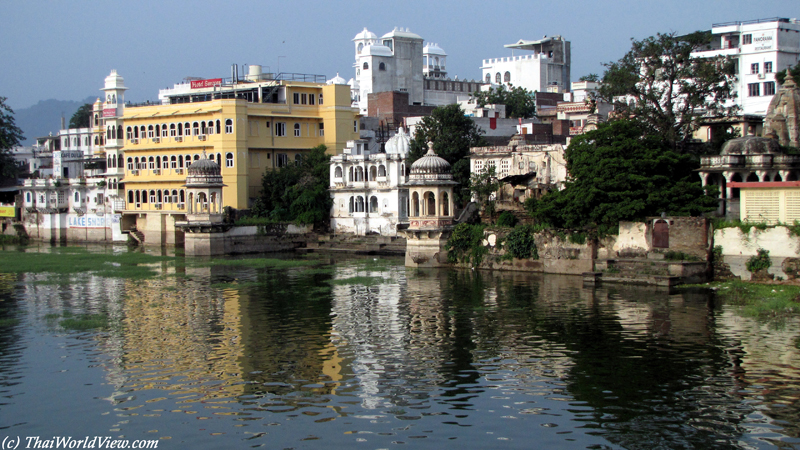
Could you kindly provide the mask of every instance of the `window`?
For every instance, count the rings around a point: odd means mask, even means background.
[[[384,62],[381,62],[379,65],[379,70],[382,71],[386,71],[386,66]]]
[[[152,170],[155,169],[155,162],[154,157],[150,156],[148,160],[148,169]]]
[[[309,94],[308,100],[310,105],[314,105],[315,103],[315,98],[316,98],[314,94],[312,93],[313,94]]]
[[[295,166],[300,166],[302,162],[302,155],[300,154],[296,154],[295,157]]]
[[[172,155],[170,159],[170,166],[172,169],[176,169],[178,167],[177,164],[177,160],[176,156]]]
[[[323,105],[323,95],[321,92],[318,97],[318,103],[319,105]]]
[[[149,138],[153,138],[154,136],[154,127],[151,125],[149,125],[147,129],[147,137]]]
[[[764,62],[764,73],[772,73],[773,71],[773,66],[772,62]]]
[[[307,100],[308,94],[304,93],[302,93],[301,96],[301,104],[306,105],[308,101]]]
[[[164,137],[168,137],[168,129],[166,124],[163,124],[161,130],[161,136]]]
[[[487,73],[485,78],[485,82],[488,84],[491,83],[491,75]]]
[[[760,96],[760,84],[758,83],[752,83],[748,84],[748,96],[752,97],[756,96]]]
[[[200,134],[199,122],[194,122],[192,125],[192,134],[196,136]]]
[[[324,123],[319,123],[319,135],[320,137],[324,136]]]
[[[300,104],[300,94],[298,93],[294,93],[293,96],[293,103],[296,104]]]
[[[498,72],[497,71],[495,78],[496,85],[501,83],[501,74]]]
[[[358,132],[358,123],[357,121],[353,121],[354,127],[354,132]]]
[[[509,83],[511,80],[511,76],[510,72],[506,71],[504,75],[504,82]]]
[[[227,153],[226,154],[226,164],[225,166],[229,168],[232,167],[234,167],[234,162],[233,153],[229,152]]]
[[[176,135],[176,128],[175,124],[170,124],[169,133],[170,133],[170,137],[175,137]]]
[[[742,43],[745,45],[752,44],[752,34],[746,34],[742,36]]]
[[[766,96],[775,95],[775,82],[771,81],[772,82],[765,82],[764,85],[764,95]]]
[[[286,124],[282,122],[276,122],[275,125],[275,136],[282,137],[286,136]]]
[[[758,74],[759,72],[759,63],[752,63],[751,65],[751,69],[750,73],[753,74]]]
[[[364,62],[363,65],[363,70],[367,70],[369,69],[369,65],[368,62]]]
[[[301,128],[299,123],[295,123],[294,126],[294,137],[300,137],[301,135]]]
[[[233,132],[233,123],[231,119],[226,119],[225,124],[225,133],[228,134],[232,134]]]
[[[276,159],[275,164],[276,162],[276,167],[280,168],[288,165],[288,155],[284,153],[280,153],[276,155]]]

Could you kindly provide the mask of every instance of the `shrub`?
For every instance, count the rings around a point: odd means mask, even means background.
[[[538,250],[536,247],[534,237],[534,229],[530,226],[517,226],[505,239],[505,247],[508,253],[512,255],[513,257],[521,259],[529,258],[538,259]]]
[[[769,257],[769,251],[762,248],[757,249],[757,255],[752,256],[746,263],[746,269],[752,273],[759,271],[768,269],[771,265],[771,261]]]
[[[500,215],[497,221],[497,226],[509,227],[513,228],[517,224],[518,220],[516,216],[512,213],[508,211],[503,211]]]
[[[475,265],[479,265],[483,257],[488,251],[482,244],[485,226],[481,225],[471,225],[462,223],[456,226],[447,242],[446,247],[448,254],[448,262],[454,263],[461,262],[471,262]]]

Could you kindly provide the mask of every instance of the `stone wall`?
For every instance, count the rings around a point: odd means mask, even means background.
[[[618,236],[605,238],[601,240],[599,244],[597,257],[601,259],[634,258],[643,258],[652,253],[680,252],[704,261],[709,259],[711,247],[711,241],[710,224],[707,218],[697,217],[649,217],[646,222],[620,222]],[[668,248],[656,248],[653,244],[653,227],[657,220],[662,220],[668,224]]]
[[[747,234],[737,227],[719,229],[714,231],[714,245],[722,247],[723,262],[728,264],[732,273],[744,280],[751,280],[751,275],[746,268],[746,263],[749,258],[757,254],[758,249],[768,250],[772,265],[769,269],[769,273],[785,279],[790,277],[782,269],[785,258],[800,258],[800,237],[793,235],[787,227],[778,226],[762,230],[752,227]]]
[[[185,233],[185,254],[193,256],[209,256],[227,254],[235,254],[288,251],[305,246],[308,237],[312,232],[312,225],[302,226],[284,223],[259,226],[234,227],[224,232],[189,232]]]

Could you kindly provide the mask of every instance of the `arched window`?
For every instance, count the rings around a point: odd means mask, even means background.
[[[354,180],[354,167],[350,167],[348,171],[348,180],[349,182],[353,182]]]
[[[158,123],[155,127],[155,132],[154,136],[159,138],[161,130],[161,127]]]
[[[420,205],[419,196],[417,192],[414,192],[412,195],[411,210],[412,216],[416,217],[420,215],[419,211]]]
[[[377,175],[377,168],[374,166],[372,166],[369,170],[369,181],[376,181]]]
[[[183,155],[179,155],[178,158],[178,168],[183,168]]]
[[[384,165],[380,165],[378,168],[378,177],[385,177],[386,175],[386,169]]]
[[[295,123],[294,126],[294,137],[300,137],[301,135],[301,127],[299,123]]]
[[[147,129],[147,136],[148,138],[152,138],[155,136],[154,133],[154,129],[153,125],[149,125]]]
[[[355,211],[354,206],[354,198],[352,195],[349,199],[349,208],[348,212],[351,213],[352,213]]]
[[[220,124],[220,120],[216,120],[215,124],[216,126],[216,134],[220,134],[221,132]]]
[[[31,203],[31,194],[32,193],[28,192],[26,194],[26,201],[27,203]]]
[[[94,141],[94,145],[97,146],[99,141],[98,138],[98,136],[95,136]]]
[[[99,125],[99,116],[96,112],[94,115],[94,125],[97,126]]]
[[[364,45],[363,43],[359,43],[357,49],[357,53],[360,54],[362,52]]]
[[[442,193],[441,202],[441,207],[442,215],[444,216],[448,216],[450,215],[449,208],[449,198],[447,192],[443,192],[445,193]]]
[[[155,167],[156,169],[160,169],[161,167],[161,157],[159,156],[156,157],[156,162]]]
[[[181,123],[180,122],[177,126],[177,135],[179,136],[183,136],[183,128]]]
[[[367,70],[369,69],[369,65],[368,62],[364,62],[363,65],[363,70]]]
[[[368,210],[372,213],[378,213],[378,200],[376,196],[372,196],[370,199],[370,210]]]
[[[180,203],[184,203],[185,201],[185,190],[181,190],[180,192],[179,190],[179,199]]]
[[[191,134],[191,125],[189,122],[185,122],[187,123],[184,123],[184,135],[186,136],[190,136]]]
[[[356,199],[356,212],[363,212],[365,211],[365,207],[364,198],[361,196],[357,196]]]
[[[74,201],[77,205],[80,201],[79,193],[75,191],[74,195]]]
[[[133,161],[131,157],[128,157],[127,160],[127,170],[133,170],[134,166],[133,165]]]
[[[386,66],[384,62],[381,62],[379,65],[379,69],[380,71],[384,71],[386,70]]]
[[[425,215],[432,216],[436,215],[436,205],[435,194],[429,191],[424,194],[424,199],[425,201],[424,205],[425,211]]]
[[[501,76],[500,72],[497,72],[495,78],[496,84],[500,84],[502,79]]]
[[[302,155],[300,154],[296,154],[295,157],[295,166],[300,166],[302,162]]]
[[[129,190],[128,193],[128,202],[129,204],[134,203],[134,192]]]
[[[504,75],[504,82],[509,83],[511,80],[511,76],[510,72],[506,71]]]
[[[170,168],[169,163],[168,157],[166,156],[164,156],[162,160],[162,166],[160,166],[164,169],[166,169]]]
[[[335,178],[340,178],[343,176],[343,172],[341,167],[340,166],[336,166],[335,168],[334,175]]]
[[[139,127],[140,129],[140,136],[143,140],[146,136],[146,127],[143,125]]]
[[[201,127],[200,128],[200,134],[206,135],[206,123],[207,122],[203,121],[201,122],[200,123]]]
[[[232,134],[233,132],[233,121],[230,119],[226,119],[225,124],[225,133],[228,134]]]
[[[178,202],[178,191],[176,190],[172,190],[172,201],[173,203]]]
[[[135,203],[137,203],[137,204],[141,202],[141,192],[138,190],[136,190],[135,193]]]
[[[117,133],[116,138],[121,139],[122,139],[123,133],[123,129],[121,124],[117,126]]]
[[[150,203],[157,203],[156,198],[156,193],[154,190],[150,190]],[[160,191],[159,192],[160,194]]]
[[[175,137],[177,135],[176,132],[176,126],[173,122],[173,124],[170,124],[169,131],[171,137]]]
[[[177,157],[173,155],[173,156],[170,157],[170,167],[171,169],[175,169],[178,167],[177,164]]]
[[[117,160],[117,166],[115,166],[120,168],[123,167],[123,155],[121,154],[119,154]]]
[[[194,122],[192,125],[192,134],[195,135],[195,136],[200,134],[199,122]]]
[[[161,129],[161,137],[168,137],[168,131],[167,124],[162,124]]]
[[[158,190],[157,193],[157,199],[156,203],[162,203],[163,201],[162,191],[160,190]]]
[[[212,121],[208,121],[208,124],[206,130],[207,134],[214,134],[214,122]]]
[[[140,164],[139,157],[135,157],[134,162],[134,168],[137,169],[141,169]]]

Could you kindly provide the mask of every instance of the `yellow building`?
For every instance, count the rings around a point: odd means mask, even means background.
[[[325,144],[331,154],[341,153],[347,141],[359,138],[357,111],[351,107],[350,88],[343,84],[327,84],[317,76],[296,75],[277,79],[257,73],[235,82],[219,79],[190,81],[160,92],[161,104],[126,105],[123,118],[125,135],[124,151],[125,165],[124,185],[126,205],[122,217],[122,229],[132,231],[147,244],[182,244],[184,235],[175,227],[175,221],[184,221],[187,209],[185,186],[186,169],[191,162],[206,157],[213,159],[220,165],[223,179],[222,205],[246,210],[260,194],[263,171],[297,163],[312,147]]]

